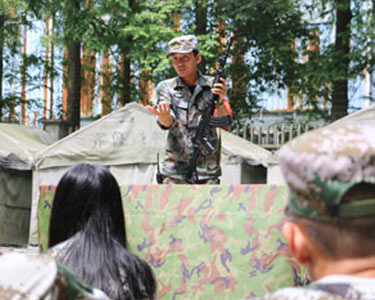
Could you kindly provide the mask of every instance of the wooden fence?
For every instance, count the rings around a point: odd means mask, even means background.
[[[313,126],[309,124],[300,124],[294,124],[286,125],[288,124],[275,125],[277,124],[271,125],[258,126],[248,125],[242,125],[244,126],[237,125],[233,132],[233,133],[246,139],[253,143],[261,146],[267,149],[272,150],[276,150],[280,148],[283,144],[296,137],[308,131],[320,127],[317,125]]]

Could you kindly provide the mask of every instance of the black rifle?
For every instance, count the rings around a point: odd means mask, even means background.
[[[213,94],[212,95],[205,105],[196,133],[192,141],[194,150],[193,154],[189,162],[187,171],[186,176],[186,181],[192,184],[196,183],[200,183],[196,167],[198,158],[201,153],[208,155],[213,153],[216,149],[209,141],[205,136],[205,132],[208,126],[217,127],[225,127],[231,125],[231,119],[229,115],[223,116],[213,116],[214,111],[217,103],[219,99],[219,95]],[[219,60],[219,67],[217,73],[213,82],[213,86],[217,83],[219,83],[221,77],[224,77],[225,67],[226,61],[229,54],[230,49],[233,42],[233,34],[231,34],[226,44],[226,48],[223,56]]]
[[[158,184],[162,184],[165,177],[160,171],[159,160],[159,153],[157,153],[157,168],[156,179]]]

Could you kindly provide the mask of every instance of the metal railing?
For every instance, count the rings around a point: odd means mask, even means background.
[[[270,150],[277,150],[285,143],[298,136],[299,136],[308,131],[319,127],[319,125],[314,125],[298,123],[298,124],[265,125],[261,126],[247,125],[242,125],[244,126],[237,125],[234,130],[233,133],[243,138],[248,140],[253,143]]]

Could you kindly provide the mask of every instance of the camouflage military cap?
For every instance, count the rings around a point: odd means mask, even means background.
[[[168,44],[169,51],[168,55],[172,54],[173,53],[189,53],[193,51],[193,50],[197,50],[198,42],[196,36],[192,35],[185,35],[183,36],[177,37],[171,40]]]
[[[7,253],[0,256],[0,299],[69,299],[73,300],[77,299],[84,300],[109,300],[109,297],[99,290],[89,287],[79,278],[69,270],[55,261],[52,257],[45,255],[18,253]]]
[[[279,159],[282,172],[289,187],[289,199],[288,208],[292,213],[309,218],[328,221],[340,218],[355,218],[375,216],[375,199],[367,199],[342,203],[342,199],[347,191],[356,184],[362,182],[375,184],[375,128],[368,125],[353,125],[329,126],[306,133],[300,137],[293,140],[282,147],[279,153]]]

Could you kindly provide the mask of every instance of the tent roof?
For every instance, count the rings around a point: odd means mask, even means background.
[[[41,169],[55,167],[70,166],[74,164],[83,162],[100,163],[106,165],[112,165],[142,163],[156,163],[157,159],[157,153],[163,156],[165,149],[167,135],[167,131],[163,131],[157,126],[155,116],[144,107],[135,103],[130,103],[124,107],[96,121],[49,146],[39,153],[36,159],[36,168]],[[243,139],[223,130],[222,135],[223,142],[222,151],[224,160],[242,159],[251,164],[262,164],[267,166],[268,160],[273,158],[272,153]]]
[[[360,124],[364,124],[375,125],[375,104],[373,104],[354,113],[348,115],[328,125],[329,126],[338,126],[349,123]]]
[[[15,124],[0,123],[0,138],[1,142],[0,147],[0,165],[6,168],[22,170],[31,170],[34,155],[49,145],[56,141],[55,139],[46,132],[40,129],[31,127],[26,127],[21,125]]]
[[[223,130],[221,131],[222,141],[222,156],[226,160],[237,159],[241,159],[245,161],[251,165],[257,165],[261,164],[266,167],[267,167],[269,163],[274,163],[277,161],[274,155],[269,151],[247,140],[229,132]]]
[[[375,127],[375,104],[374,104],[350,114],[335,121],[325,126],[327,127],[340,126],[346,124],[365,124],[374,125]],[[279,150],[274,153],[275,157],[277,157],[280,150]]]

